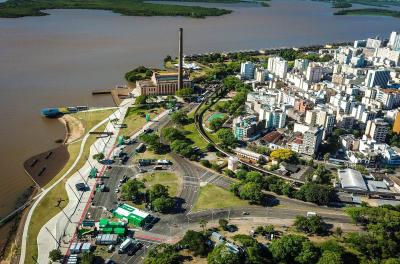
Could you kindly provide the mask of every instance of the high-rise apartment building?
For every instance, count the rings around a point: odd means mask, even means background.
[[[252,62],[248,61],[241,63],[241,69],[240,74],[242,77],[243,78],[248,80],[253,79],[254,75],[254,64]]]
[[[303,135],[302,145],[300,147],[300,152],[311,156],[316,153],[322,141],[323,133],[323,129],[322,129],[318,127],[310,127]]]
[[[317,64],[313,63],[308,66],[306,74],[306,79],[311,82],[317,82],[321,81],[321,80],[323,76],[323,70],[321,66]]]
[[[396,32],[392,32],[389,39],[388,46],[389,47],[393,49],[394,50],[400,50],[400,33]]]
[[[378,86],[382,88],[386,88],[389,80],[390,78],[390,73],[388,70],[384,69],[379,69],[375,70],[369,70],[365,81],[365,85],[372,88],[373,87]]]
[[[388,132],[388,123],[384,122],[384,120],[379,118],[373,120],[369,120],[366,127],[365,134],[368,138],[372,139],[379,143],[381,143],[385,142],[386,136]]]
[[[368,38],[367,40],[366,47],[369,48],[375,48],[375,49],[380,47],[382,43],[382,41],[378,39],[374,38]]]
[[[263,68],[256,68],[254,74],[254,79],[258,82],[264,82],[265,80],[265,69]]]
[[[295,61],[294,68],[299,70],[301,71],[305,71],[307,68],[309,64],[309,60],[307,59],[296,59]]]
[[[288,63],[287,61],[280,57],[270,57],[268,60],[268,71],[281,78],[285,78],[287,73]]]

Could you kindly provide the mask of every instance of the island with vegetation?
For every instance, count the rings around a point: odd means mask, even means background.
[[[38,0],[34,1],[30,0],[10,0],[0,4],[0,17],[5,18],[13,18],[31,16],[40,16],[49,15],[43,10],[56,9],[82,9],[103,10],[107,10],[124,15],[131,16],[183,16],[197,18],[203,18],[209,16],[219,16],[231,13],[231,10],[193,6],[175,5],[167,4],[147,3],[140,0],[91,0],[85,1],[63,0]]]
[[[384,16],[388,16],[398,18],[400,18],[400,12],[398,11],[390,10],[386,9],[374,8],[366,8],[364,9],[347,9],[338,11],[333,14],[338,15],[365,15]]]

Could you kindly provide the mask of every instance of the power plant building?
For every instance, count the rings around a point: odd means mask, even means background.
[[[152,76],[151,80],[141,80],[136,82],[136,88],[140,90],[140,95],[171,95],[175,94],[178,89],[179,84],[178,79],[178,73],[174,72],[154,72]],[[193,83],[188,79],[183,79],[183,88],[191,88]]]

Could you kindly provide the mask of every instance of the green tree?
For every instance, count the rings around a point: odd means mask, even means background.
[[[189,121],[187,115],[187,113],[181,110],[174,112],[171,115],[171,120],[176,124],[180,125],[184,125],[188,123]]]
[[[146,264],[176,264],[180,263],[181,256],[178,253],[175,246],[173,245],[165,244],[161,244],[150,250],[144,262]]]
[[[50,260],[55,261],[57,261],[61,259],[62,258],[62,254],[60,250],[58,249],[54,249],[49,252],[49,256]]]
[[[247,172],[245,181],[248,182],[253,182],[257,184],[262,187],[264,184],[264,178],[262,174],[256,171],[250,171],[248,172]]]
[[[208,245],[208,239],[203,233],[194,231],[192,230],[188,230],[182,239],[179,243],[179,244],[184,246],[188,248],[193,254],[195,256],[206,256],[210,250],[210,248]]]
[[[325,228],[326,224],[322,219],[321,217],[317,215],[317,216],[306,217],[302,216],[297,216],[295,220],[294,225],[298,231],[301,231],[310,234],[322,234],[326,232]]]
[[[94,154],[92,158],[98,161],[100,161],[104,159],[105,157],[106,156],[102,153],[96,153],[98,154]]]
[[[333,187],[325,185],[318,184],[312,183],[306,183],[300,187],[299,191],[296,192],[296,198],[297,198],[304,201],[315,203],[319,205],[327,205],[332,201],[333,201],[335,197],[335,193]]]
[[[400,259],[398,258],[390,258],[385,260],[384,259],[383,264],[400,264]]]
[[[92,264],[94,261],[95,257],[93,252],[84,252],[81,259],[81,263],[84,264]]]
[[[325,162],[325,163],[329,160],[330,156],[330,154],[329,153],[325,153],[323,157],[323,158]]]
[[[169,212],[173,207],[174,209],[174,199],[170,197],[161,197],[154,199],[151,203],[151,205],[154,211],[164,213]]]
[[[144,95],[138,95],[140,96],[136,97],[135,102],[136,105],[143,105],[147,104],[147,102],[148,96]]]
[[[167,55],[164,59],[164,63],[171,61],[172,59],[170,55]]]
[[[208,264],[239,264],[243,263],[240,257],[236,254],[232,252],[230,252],[224,244],[222,244],[215,247],[212,252],[208,255],[207,260]]]
[[[226,231],[228,226],[228,222],[229,224],[228,220],[224,219],[219,219],[218,223],[219,223],[220,228],[221,228]]]
[[[343,232],[342,228],[338,226],[337,228],[336,226],[335,232],[334,232],[337,237],[341,237],[343,233]]]
[[[296,235],[287,235],[275,240],[270,244],[269,248],[275,261],[278,263],[314,263],[316,262],[317,252],[315,248],[308,239],[302,236]]]
[[[200,219],[199,222],[200,227],[203,229],[203,233],[205,233],[205,231],[208,221],[205,219]]]
[[[139,181],[136,179],[132,179],[130,180],[121,186],[121,196],[126,200],[140,201],[140,198],[141,200],[143,194],[141,191],[145,186],[143,182]]]
[[[217,133],[218,138],[222,141],[222,143],[223,147],[228,148],[234,148],[236,145],[237,140],[236,139],[231,129],[225,128],[221,128]]]
[[[185,138],[185,137],[184,133],[180,130],[173,127],[165,127],[167,128],[163,128],[161,132],[162,135],[167,141],[172,142],[179,139],[180,140],[184,140]]]
[[[149,200],[150,202],[155,200],[158,198],[165,198],[169,197],[168,188],[168,187],[161,184],[157,184],[153,185],[148,193]]]
[[[170,146],[172,150],[176,153],[188,158],[191,157],[194,152],[194,151],[190,143],[185,140],[176,140],[172,142]]]
[[[209,124],[211,129],[214,131],[218,131],[223,125],[225,121],[225,118],[215,118],[211,120]]]
[[[200,162],[202,166],[204,166],[208,168],[212,167],[211,166],[211,164],[209,160],[201,160]]]
[[[194,92],[193,88],[189,87],[187,88],[183,88],[176,91],[176,95],[180,97],[183,97],[184,98],[192,96]]]
[[[261,186],[260,186],[256,183],[252,182],[248,182],[241,186],[239,190],[239,197],[242,199],[249,200],[254,203],[261,203],[263,200],[264,196],[262,192]]]

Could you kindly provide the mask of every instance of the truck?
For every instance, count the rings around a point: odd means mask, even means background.
[[[312,212],[311,211],[307,212],[307,215],[305,216],[310,217],[317,216],[317,213],[316,212]]]
[[[144,151],[145,147],[145,144],[144,143],[140,143],[136,148],[135,150],[136,152],[140,152]]]
[[[126,240],[122,242],[118,250],[119,255],[120,254],[123,254],[134,242],[135,241],[131,238],[127,238]]]

